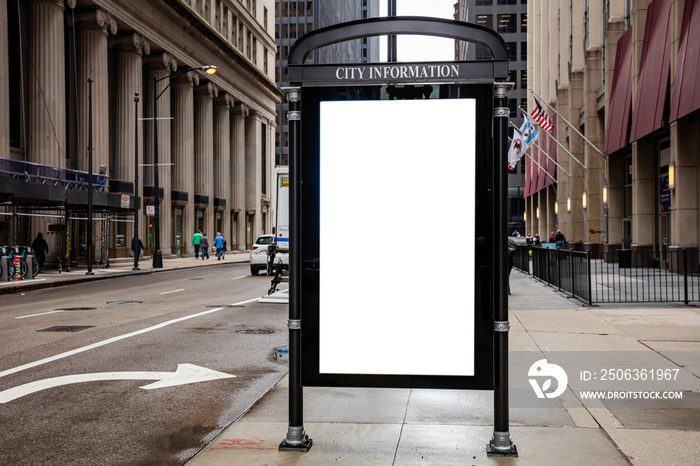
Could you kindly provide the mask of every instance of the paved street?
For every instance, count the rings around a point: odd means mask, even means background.
[[[268,276],[251,277],[247,263],[218,263],[208,260],[208,266],[129,276],[16,293],[1,297],[3,304],[0,314],[0,421],[6,427],[0,437],[0,464],[26,465],[47,464],[182,464],[246,411],[287,372],[286,365],[273,358],[275,348],[286,344],[286,305],[257,303],[271,285]],[[163,388],[142,389],[163,379]],[[195,383],[198,371],[206,380]],[[182,377],[173,374],[177,371],[185,372]]]

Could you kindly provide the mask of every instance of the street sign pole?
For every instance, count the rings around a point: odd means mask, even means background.
[[[494,230],[495,253],[494,280],[494,423],[493,437],[487,447],[487,455],[492,456],[517,456],[517,448],[512,442],[509,430],[508,365],[508,333],[510,326],[508,319],[508,277],[507,254],[507,190],[508,186],[507,151],[508,124],[510,111],[508,105],[510,92],[515,84],[507,82],[495,82],[494,87],[495,92],[494,109],[494,191],[494,209],[495,213]]]

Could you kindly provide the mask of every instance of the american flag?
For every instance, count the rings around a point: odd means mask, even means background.
[[[533,97],[536,106],[531,113],[531,116],[534,121],[545,130],[550,131],[553,127],[550,118],[536,98]]]

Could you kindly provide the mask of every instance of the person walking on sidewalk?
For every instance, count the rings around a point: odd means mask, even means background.
[[[37,271],[40,272],[42,267],[45,263],[46,255],[49,251],[47,242],[43,238],[43,234],[38,232],[36,239],[32,243],[31,248],[33,252],[39,266]]]
[[[210,258],[209,257],[208,248],[209,250],[209,241],[206,235],[206,233],[202,233],[202,235],[200,241],[200,247],[202,260],[204,260],[206,255],[206,259]]]
[[[214,241],[216,249],[217,255],[217,260],[221,260],[224,250],[224,245],[225,241],[223,237],[220,232],[217,232],[217,236],[216,236]]]
[[[556,248],[558,249],[562,249],[564,241],[565,242],[566,242],[566,238],[560,230],[558,230],[555,236],[556,244]]]
[[[193,237],[192,241],[194,246],[195,254],[195,258],[197,259],[199,258],[200,242],[201,242],[202,234],[200,230],[197,230]]]

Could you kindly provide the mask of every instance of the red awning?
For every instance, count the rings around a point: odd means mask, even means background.
[[[606,156],[628,145],[628,131],[632,91],[632,28],[630,27],[618,41],[613,80],[607,118],[604,152]]]
[[[677,63],[674,80],[674,86],[669,119],[672,122],[700,108],[700,39],[700,0],[686,0]]]
[[[646,26],[637,87],[630,142],[635,141],[662,127],[669,79],[670,65],[670,22],[671,0],[653,0],[648,8]]]

